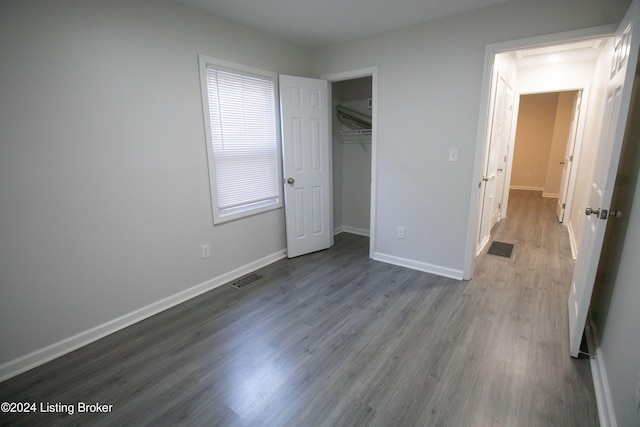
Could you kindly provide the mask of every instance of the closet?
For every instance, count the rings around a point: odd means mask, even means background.
[[[370,226],[371,168],[371,116],[372,80],[370,76],[356,79],[332,82],[332,141],[333,147],[333,212],[335,233],[346,232],[369,236]]]

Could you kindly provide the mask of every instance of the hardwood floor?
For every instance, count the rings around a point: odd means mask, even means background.
[[[0,414],[0,425],[157,425],[290,426],[593,426],[599,424],[588,359],[569,358],[566,305],[572,264],[566,229],[554,220],[554,199],[542,199],[539,193],[512,191],[508,219],[495,227],[494,239],[516,244],[514,262],[487,256],[478,257],[473,281],[461,282],[369,260],[367,238],[340,233],[333,249],[290,260],[281,260],[259,271],[263,279],[240,290],[226,285],[10,380],[0,383],[0,401],[75,404],[79,402],[112,404],[110,414]]]

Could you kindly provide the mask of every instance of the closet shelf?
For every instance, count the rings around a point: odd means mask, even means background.
[[[359,129],[355,130],[346,130],[340,131],[341,140],[342,144],[359,144],[363,149],[363,150],[367,151],[366,146],[371,144],[371,129]]]
[[[372,133],[371,126],[371,117],[348,108],[338,105],[335,107],[337,112],[336,115],[341,124],[348,129],[344,129],[339,132],[342,142],[342,144],[359,144],[366,152],[367,150],[364,144],[371,144],[371,137]]]
[[[340,131],[340,135],[343,137],[361,137],[363,136],[370,137],[372,133],[371,129],[356,129],[352,130],[344,130]]]

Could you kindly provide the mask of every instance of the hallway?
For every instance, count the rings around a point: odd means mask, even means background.
[[[528,288],[535,285],[568,293],[569,282],[574,268],[567,228],[558,223],[555,214],[557,199],[541,197],[541,192],[520,190],[511,190],[509,194],[509,208],[507,219],[496,224],[491,234],[493,240],[515,244],[514,263],[507,263],[499,259],[483,256],[476,258],[473,279],[478,280],[488,278],[496,285],[507,281],[513,286]],[[527,272],[536,272],[536,275],[528,275]],[[539,280],[544,272],[544,280]]]
[[[541,197],[541,191],[510,190],[508,218],[499,222],[492,231],[492,240],[515,244],[513,261],[482,255],[476,258],[473,280],[469,283],[486,291],[489,302],[486,311],[491,318],[487,325],[493,331],[486,331],[487,347],[495,347],[498,364],[493,364],[494,376],[503,380],[508,392],[503,396],[516,396],[509,405],[513,408],[519,407],[531,412],[531,419],[539,419],[533,425],[599,425],[589,362],[587,358],[571,359],[569,353],[567,302],[574,263],[572,258],[567,228],[557,222],[555,215],[557,199]],[[566,411],[585,412],[573,422],[568,419],[561,422],[555,416]]]

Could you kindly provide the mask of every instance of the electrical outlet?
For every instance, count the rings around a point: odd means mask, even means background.
[[[205,259],[210,257],[211,256],[210,251],[210,246],[209,244],[205,244],[201,246],[201,253],[202,259]]]
[[[405,227],[402,227],[398,226],[397,229],[397,238],[401,239],[405,239]]]

